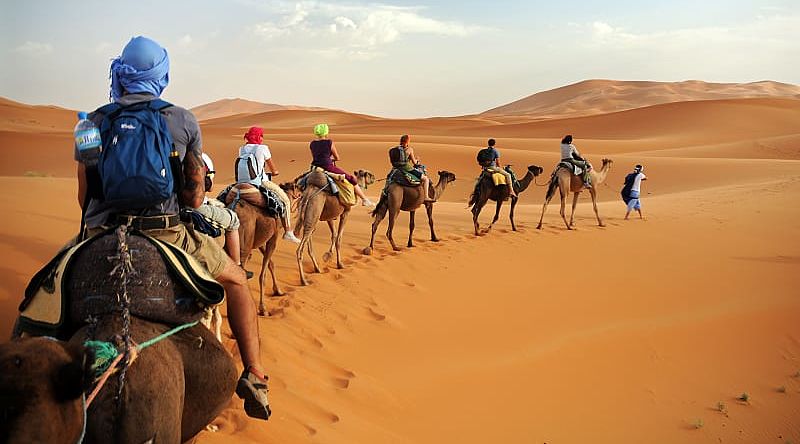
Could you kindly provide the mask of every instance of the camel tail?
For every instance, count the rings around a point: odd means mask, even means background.
[[[381,193],[381,196],[375,208],[371,213],[372,218],[385,215],[388,210],[388,193]]]
[[[558,187],[558,178],[556,173],[554,172],[551,177],[547,191],[546,196],[546,200],[550,200],[553,196],[555,192],[555,191]]]

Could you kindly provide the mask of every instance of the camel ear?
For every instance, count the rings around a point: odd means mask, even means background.
[[[65,344],[64,347],[70,356],[70,361],[56,368],[52,378],[53,392],[57,400],[62,402],[76,399],[91,388],[92,383],[94,379],[94,372],[92,368],[94,361],[94,355],[91,350],[83,346],[78,346],[70,344]]]

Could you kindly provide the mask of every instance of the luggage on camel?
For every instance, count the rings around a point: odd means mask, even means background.
[[[348,182],[343,174],[332,173],[327,171],[322,168],[312,165],[310,170],[296,182],[301,189],[305,189],[310,174],[315,171],[324,173],[327,183],[325,184],[313,184],[322,188],[327,193],[337,196],[342,204],[348,206],[354,206],[357,202],[354,185]]]
[[[118,255],[117,229],[109,229],[61,251],[31,279],[25,291],[25,297],[19,307],[19,330],[32,335],[44,335],[66,340],[90,318],[107,314],[119,307],[117,299],[122,287],[118,275],[114,272],[116,263],[113,259]],[[200,319],[206,309],[221,303],[225,297],[223,287],[217,283],[202,264],[178,247],[150,236],[139,230],[130,230],[127,236],[128,247],[135,273],[128,278],[127,289],[131,302],[131,314],[147,320],[169,324],[180,324]],[[165,285],[173,280],[180,285]],[[78,263],[82,264],[79,269],[74,266]]]
[[[245,201],[254,206],[264,209],[268,215],[278,218],[282,218],[288,210],[282,200],[277,196],[275,192],[261,185],[258,186],[246,183],[238,183],[230,185],[224,189],[218,194],[217,199],[221,202],[226,203],[230,209],[234,208],[233,200],[240,199]]]
[[[100,131],[103,148],[95,171],[87,171],[87,175],[98,174],[101,189],[89,190],[90,196],[102,198],[106,204],[121,210],[129,210],[145,208],[161,203],[178,190],[182,179],[179,155],[173,146],[172,137],[160,111],[173,105],[160,99],[124,106],[115,102],[99,108],[96,112],[103,116]],[[88,167],[92,170],[96,167]]]

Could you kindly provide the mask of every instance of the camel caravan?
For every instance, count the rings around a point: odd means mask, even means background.
[[[343,269],[341,248],[348,215],[359,206],[372,211],[370,244],[362,252],[372,255],[377,227],[388,217],[386,235],[393,250],[400,250],[392,235],[400,211],[409,212],[408,248],[412,247],[416,211],[425,206],[432,242],[440,241],[434,229],[433,209],[457,175],[440,169],[434,184],[406,134],[387,152],[391,167],[376,205],[363,192],[376,181],[373,173],[361,169],[351,175],[336,164],[342,159],[325,123],[314,126],[309,171],[289,182],[278,184],[272,180],[280,175],[278,161],[263,140],[263,128],[251,127],[245,133],[235,161],[236,182],[209,198],[216,173],[212,159],[202,151],[199,125],[190,111],[158,99],[168,83],[169,62],[165,49],[145,36],[132,39],[111,66],[111,103],[89,114],[80,113],[75,132],[75,158],[78,162],[78,189],[82,215],[78,232],[31,280],[26,289],[11,342],[0,345],[0,440],[4,442],[103,443],[186,442],[206,428],[236,393],[249,417],[266,421],[270,416],[266,370],[261,361],[257,316],[268,316],[264,295],[266,271],[270,270],[273,296],[283,296],[272,257],[281,240],[295,244],[300,284],[309,285],[302,262],[307,251],[316,274],[321,272],[312,241],[318,222],[327,222],[331,244],[321,259]],[[510,223],[515,232],[514,209],[520,197],[544,170],[532,164],[520,180],[509,164],[503,167],[493,139],[476,156],[481,170],[469,200],[475,235],[485,234],[497,222],[503,201],[510,200]],[[570,136],[562,141],[562,159],[550,177],[541,218],[557,188],[561,194],[561,217],[571,230],[578,193],[588,188],[599,223],[603,225],[596,206],[597,186],[605,180],[612,162],[605,158],[598,172],[577,153]],[[241,357],[242,373],[221,343],[219,305],[226,301],[228,320]],[[255,248],[262,254],[257,307],[250,294],[245,267]],[[489,199],[497,203],[492,225],[481,232],[477,218]],[[566,193],[575,193],[570,221],[564,217]]]
[[[0,391],[11,394],[1,399],[11,428],[9,442],[80,442],[146,442],[156,435],[165,442],[185,442],[201,431],[225,408],[234,392],[243,399],[255,418],[267,419],[272,411],[257,415],[262,405],[256,396],[247,397],[248,384],[266,390],[266,383],[236,377],[236,365],[221,343],[219,306],[230,282],[220,281],[217,271],[173,244],[150,235],[149,218],[129,216],[102,230],[83,227],[85,235],[70,244],[33,278],[28,287],[14,334],[18,339],[0,347]],[[317,126],[311,152],[320,151],[306,174],[279,185],[270,182],[279,172],[271,153],[249,152],[246,145],[262,145],[264,132],[258,127],[249,128],[237,159],[236,181],[186,215],[181,213],[182,224],[213,239],[241,273],[256,248],[262,255],[256,315],[266,316],[265,289],[266,270],[272,275],[272,296],[283,296],[272,257],[281,239],[297,243],[296,256],[300,284],[310,285],[302,261],[307,252],[315,273],[322,273],[311,242],[318,222],[327,222],[331,244],[321,259],[343,269],[341,246],[348,215],[359,202],[372,211],[371,239],[363,254],[373,253],[376,232],[384,219],[388,219],[387,238],[393,250],[400,250],[392,235],[399,212],[409,212],[409,232],[406,246],[412,248],[416,209],[425,208],[432,242],[440,241],[434,229],[433,207],[457,176],[443,169],[433,184],[405,135],[388,153],[391,166],[377,204],[372,204],[359,188],[359,180],[323,159],[340,160],[326,127]],[[543,174],[543,167],[531,164],[520,179],[509,164],[503,166],[493,140],[478,155],[480,173],[469,199],[475,236],[486,235],[497,221],[504,201],[510,201],[509,219],[513,231],[517,231],[513,213],[521,195]],[[582,164],[588,171],[576,169],[565,159],[556,166],[547,185],[542,217],[557,188],[561,194],[561,215],[568,229],[572,229],[576,198],[584,189],[590,192],[598,222],[602,226],[596,205],[597,187],[605,180],[612,162],[606,158],[597,172],[587,162]],[[211,191],[215,173],[212,159],[203,153],[202,175],[206,192]],[[477,219],[487,202],[497,203],[491,225],[481,230]],[[570,191],[575,195],[569,223],[565,216],[565,198]],[[235,323],[238,312],[228,308],[234,336],[246,336]],[[149,393],[157,386],[161,392],[155,400]],[[45,420],[55,414],[63,421]]]

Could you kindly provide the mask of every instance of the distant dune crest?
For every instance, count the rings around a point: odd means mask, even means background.
[[[237,98],[230,99],[226,98],[192,108],[191,110],[200,121],[241,114],[254,114],[272,111],[283,110],[312,110],[316,111],[325,110],[325,108],[315,107],[307,107],[288,105],[283,105],[264,103]]]
[[[519,100],[486,111],[480,116],[525,116],[539,118],[550,118],[573,117],[621,111],[666,103],[690,101],[770,97],[800,99],[800,86],[771,81],[764,81],[749,83],[714,83],[692,80],[680,82],[625,81],[605,80],[587,80],[562,87],[537,93]]]

